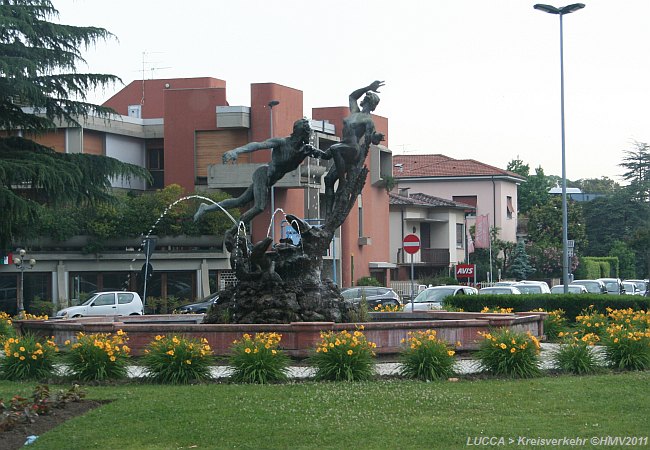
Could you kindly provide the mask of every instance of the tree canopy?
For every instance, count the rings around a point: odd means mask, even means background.
[[[78,118],[92,114],[108,118],[112,110],[85,102],[88,90],[121,81],[113,75],[77,73],[77,66],[85,62],[80,51],[113,35],[103,28],[70,26],[51,22],[59,14],[49,0],[1,0],[0,5],[0,208],[4,217],[0,224],[0,249],[6,249],[13,237],[20,237],[24,230],[32,226],[41,205],[64,202],[95,203],[110,200],[111,176],[150,178],[145,169],[107,157],[84,154],[59,153],[23,137],[53,129],[60,123],[79,127]]]

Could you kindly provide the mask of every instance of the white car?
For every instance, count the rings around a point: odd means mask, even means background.
[[[441,286],[429,287],[416,296],[413,302],[408,303],[404,307],[403,312],[410,312],[434,310],[438,310],[442,309],[444,299],[449,296],[468,295],[474,295],[478,294],[478,290],[472,287],[457,285],[449,285],[445,286]]]
[[[623,280],[622,285],[625,291],[625,294],[630,295],[645,295],[645,290],[642,294],[637,287],[637,286],[634,282],[624,281]]]
[[[521,291],[517,287],[513,286],[499,285],[500,286],[487,287],[479,289],[478,294],[506,295],[517,294],[521,294]]]
[[[580,285],[568,284],[568,294],[588,294],[589,292],[584,285]],[[551,294],[564,294],[564,285],[556,285],[551,288]]]
[[[649,282],[646,278],[645,280],[641,279],[627,279],[623,281],[633,283],[635,284],[638,292],[637,295],[641,295],[641,296],[645,295],[649,285]]]
[[[56,318],[72,318],[86,316],[139,315],[143,315],[144,311],[143,303],[138,293],[134,292],[118,291],[102,292],[93,294],[90,298],[80,305],[66,308],[61,310],[56,313]]]
[[[522,294],[546,294],[551,292],[549,287],[547,283],[542,281],[533,281],[525,280],[517,283],[513,284],[513,286],[520,290]]]

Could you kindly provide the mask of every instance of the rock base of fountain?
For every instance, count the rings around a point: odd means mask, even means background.
[[[345,322],[349,320],[351,311],[349,305],[340,299],[338,287],[332,282],[327,280],[315,285],[296,281],[283,281],[274,279],[241,281],[235,286],[221,292],[218,304],[214,305],[205,317],[204,323],[245,323],[268,324],[284,324],[294,322]]]

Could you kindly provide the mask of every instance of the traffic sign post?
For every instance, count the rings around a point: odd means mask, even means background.
[[[413,255],[420,250],[420,240],[417,235],[413,234],[408,234],[403,239],[403,248],[405,252],[411,254],[411,302],[413,302],[415,296],[414,279],[414,268]],[[414,306],[412,304],[412,309]]]

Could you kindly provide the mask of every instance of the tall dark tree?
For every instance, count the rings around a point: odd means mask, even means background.
[[[562,248],[562,201],[561,196],[555,195],[547,202],[534,207],[529,211],[528,237],[534,244],[543,247],[553,247]],[[585,220],[583,214],[583,204],[581,203],[569,200],[567,206],[567,211],[568,215],[567,220],[568,230],[567,228],[568,239],[575,241],[575,253],[584,255],[583,251],[588,245],[585,229]]]
[[[85,62],[80,51],[100,41],[113,36],[104,28],[68,26],[49,21],[59,15],[49,0],[0,0],[0,137],[0,209],[4,217],[0,224],[0,249],[6,249],[14,236],[19,237],[35,218],[40,207],[47,203],[72,202],[98,202],[110,199],[111,176],[150,177],[144,169],[103,156],[58,153],[26,138],[54,128],[58,121],[69,126],[79,125],[77,119],[92,114],[107,118],[112,110],[85,102],[88,90],[108,85],[120,79],[112,75],[77,73],[77,64]]]
[[[626,150],[623,162],[618,165],[622,167],[626,170],[622,176],[625,180],[629,181],[632,188],[635,189],[637,198],[641,202],[646,202],[650,197],[650,147],[647,143],[635,142],[635,150]]]
[[[535,268],[530,263],[530,259],[526,251],[525,245],[523,242],[519,242],[514,249],[510,266],[505,274],[516,279],[523,280],[527,279],[531,274],[535,272]]]

